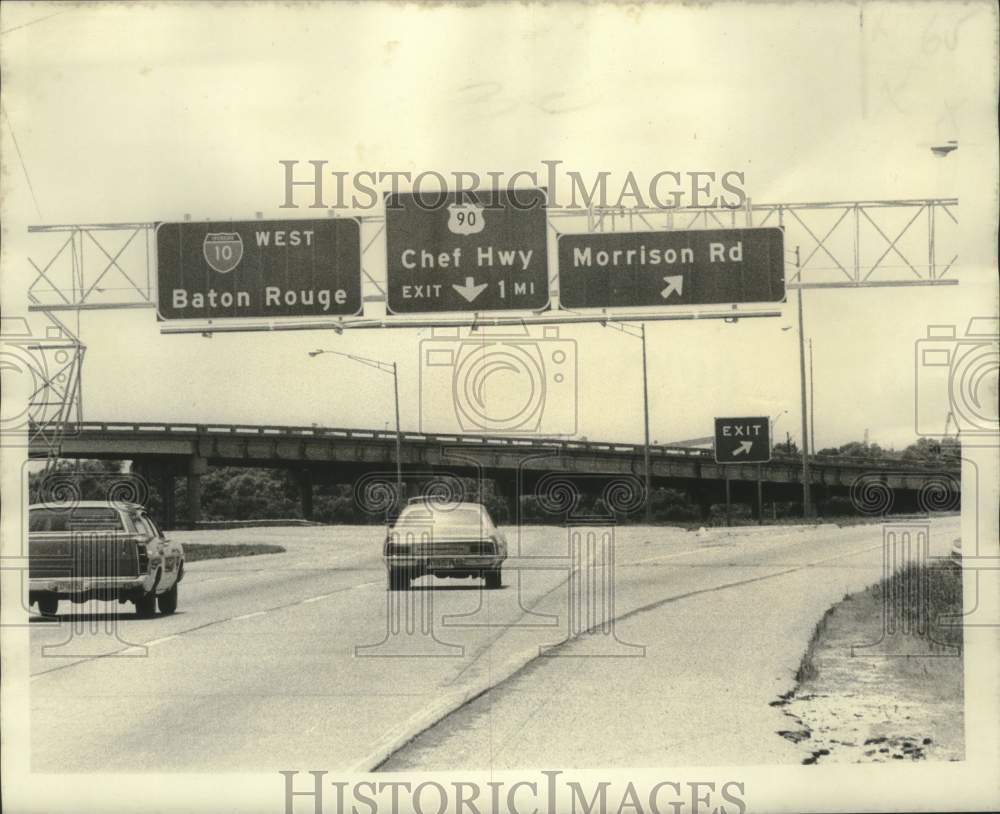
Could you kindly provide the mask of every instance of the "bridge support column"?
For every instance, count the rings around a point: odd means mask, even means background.
[[[174,471],[170,464],[163,464],[158,473],[157,487],[161,500],[162,522],[164,529],[172,529],[176,527],[176,503],[174,491]]]
[[[510,475],[496,474],[492,477],[497,495],[502,498],[507,508],[507,514],[506,523],[512,525],[516,524],[520,515],[519,504],[519,497],[516,474]]]
[[[161,458],[136,458],[132,460],[131,473],[144,481],[145,489],[147,495],[154,487],[159,496],[159,512],[154,515],[161,528],[166,529],[176,528],[176,503],[174,493],[174,480],[176,464],[169,460]]]
[[[187,497],[188,519],[192,527],[201,520],[201,478],[208,470],[207,459],[197,456],[192,456],[188,462],[187,485]]]
[[[296,477],[300,494],[300,504],[303,517],[307,520],[313,520],[313,474],[311,469],[299,470]]]
[[[698,504],[701,522],[705,523],[710,519],[713,502],[713,495],[711,489],[704,486],[699,486],[689,490],[689,499]]]

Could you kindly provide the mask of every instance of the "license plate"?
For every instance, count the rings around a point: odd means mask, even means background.
[[[430,560],[430,569],[448,569],[454,566],[454,560],[436,559]]]
[[[468,546],[462,545],[439,546],[441,545],[435,547],[435,554],[442,555],[463,555],[467,554],[469,550]]]

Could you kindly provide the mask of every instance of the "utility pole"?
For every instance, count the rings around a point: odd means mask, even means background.
[[[645,323],[641,323],[642,360],[643,382],[644,428],[644,478],[645,500],[645,518],[647,525],[651,523],[651,483],[650,460],[650,439],[648,394],[647,359]]]
[[[802,482],[803,518],[812,517],[810,491],[809,448],[809,423],[805,361],[805,348],[802,289],[800,285],[797,290],[799,338],[801,413],[802,439]],[[795,250],[797,278],[801,283],[800,249],[797,245]]]
[[[809,414],[810,436],[810,447],[814,455],[816,450],[815,433],[815,421],[814,412],[815,408],[814,387],[813,360],[813,352],[812,341],[810,337],[808,344],[809,348]]]

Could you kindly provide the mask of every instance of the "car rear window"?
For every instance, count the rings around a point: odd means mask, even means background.
[[[119,512],[111,508],[93,507],[79,507],[62,511],[54,509],[33,509],[29,511],[29,531],[40,532],[59,532],[79,530],[96,531],[125,531]]]
[[[490,522],[485,513],[477,508],[417,505],[405,508],[397,520],[396,526],[420,525],[425,526],[431,524],[438,526],[484,528],[489,526]]]

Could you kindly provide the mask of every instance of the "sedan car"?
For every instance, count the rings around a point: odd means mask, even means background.
[[[388,588],[393,591],[409,589],[412,580],[424,575],[451,578],[482,578],[488,590],[500,588],[502,584],[502,565],[507,556],[507,542],[503,534],[497,529],[485,507],[480,504],[465,502],[442,502],[415,498],[405,507],[387,533],[383,553],[387,570]]]
[[[70,506],[39,504],[29,506],[29,603],[38,605],[40,613],[47,616],[55,615],[61,600],[82,603],[93,599],[134,603],[137,615],[147,617],[154,615],[158,606],[160,614],[169,615],[177,610],[178,586],[184,575],[184,551],[179,542],[168,540],[142,506],[128,502],[82,501]]]

